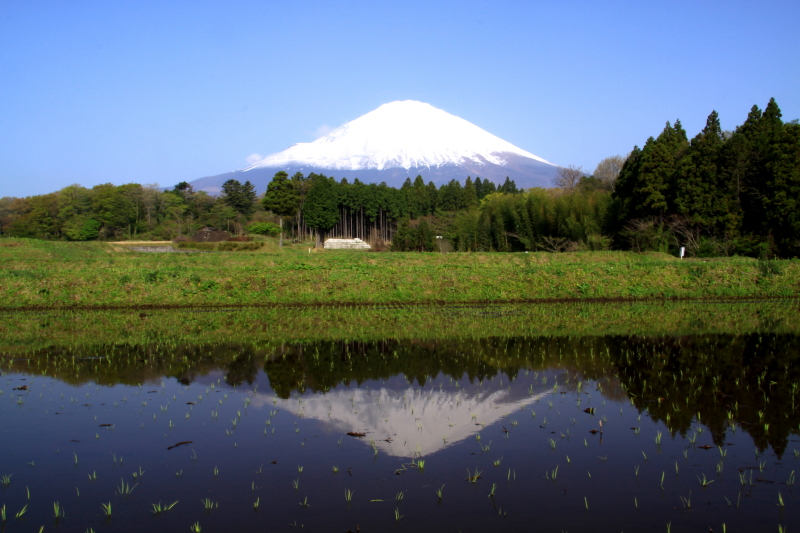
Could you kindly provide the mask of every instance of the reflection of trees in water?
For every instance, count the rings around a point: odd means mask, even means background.
[[[717,445],[723,444],[731,423],[739,425],[752,436],[757,446],[763,450],[769,445],[780,455],[785,451],[789,434],[797,431],[800,420],[796,407],[799,399],[797,385],[800,378],[800,340],[797,335],[775,334],[751,334],[747,335],[705,335],[701,336],[641,338],[633,337],[617,338],[613,362],[620,369],[621,382],[633,396],[636,406],[642,410],[647,409],[652,418],[663,421],[673,433],[687,434],[696,416],[709,428]]]
[[[87,349],[50,348],[32,353],[29,360],[8,360],[2,365],[20,371],[54,376],[72,384],[94,381],[101,385],[138,384],[171,376],[186,385],[214,371],[223,371],[227,385],[253,384],[260,369],[264,370],[276,395],[287,399],[293,391],[326,391],[338,385],[388,379],[399,374],[422,385],[438,374],[475,383],[502,374],[512,380],[523,369],[561,369],[576,377],[563,386],[572,391],[578,378],[596,380],[605,398],[626,401],[631,397],[636,408],[665,423],[674,434],[687,434],[699,414],[700,422],[709,428],[717,445],[723,443],[732,421],[750,433],[759,448],[773,447],[780,455],[785,451],[789,435],[797,430],[800,419],[796,409],[800,396],[796,383],[800,382],[800,338],[787,334],[750,334],[742,335],[521,337],[496,337],[416,341],[391,339],[371,342],[326,341],[301,344],[265,345],[237,343],[197,344],[102,345]]]

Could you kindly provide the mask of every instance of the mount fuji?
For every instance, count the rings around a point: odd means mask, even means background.
[[[329,134],[313,142],[296,144],[284,151],[268,156],[247,168],[190,182],[196,190],[203,190],[213,194],[219,193],[222,185],[227,179],[249,180],[261,193],[278,170],[286,171],[290,176],[297,172],[307,175],[313,172],[351,181],[356,178],[366,183],[386,182],[389,186],[400,187],[407,177],[420,176],[439,185],[454,179],[462,182],[468,176],[490,180],[499,185],[508,177],[515,181],[519,188],[549,186],[559,167],[483,130],[467,121],[425,103],[409,100],[388,103],[334,130]]]

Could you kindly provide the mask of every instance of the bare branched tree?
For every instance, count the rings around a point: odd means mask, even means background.
[[[571,191],[576,187],[580,179],[584,174],[581,166],[577,167],[570,165],[567,167],[559,167],[553,180],[553,184],[558,187]]]
[[[578,244],[566,238],[543,236],[539,245],[542,250],[552,253],[562,253],[577,250]]]
[[[615,155],[606,158],[600,161],[593,173],[593,177],[599,179],[605,189],[613,191],[616,180],[619,175],[623,165],[627,158],[619,155]]]

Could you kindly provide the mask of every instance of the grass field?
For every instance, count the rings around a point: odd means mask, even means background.
[[[349,304],[505,302],[570,299],[761,298],[790,297],[800,295],[800,260],[760,261],[748,258],[731,258],[708,260],[682,260],[663,254],[636,254],[627,252],[531,253],[511,254],[489,253],[379,253],[344,251],[309,252],[308,245],[289,246],[280,251],[272,241],[257,251],[152,254],[131,252],[121,245],[108,243],[74,243],[5,238],[0,240],[0,309],[38,308],[302,304]]]

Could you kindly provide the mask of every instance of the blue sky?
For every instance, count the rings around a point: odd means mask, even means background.
[[[625,153],[679,117],[690,136],[700,131],[710,110],[718,110],[725,130],[742,123],[753,103],[762,108],[775,96],[786,121],[800,117],[800,1],[547,2],[489,1],[318,2],[312,1],[71,1],[3,0],[0,4],[0,196],[24,196],[54,191],[73,183],[158,183],[165,186],[242,168],[252,153],[267,155],[313,139],[326,128],[336,127],[393,100],[418,99],[465,119],[514,144],[559,165],[580,165],[590,172],[602,157]]]

